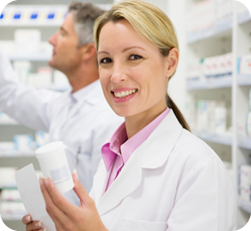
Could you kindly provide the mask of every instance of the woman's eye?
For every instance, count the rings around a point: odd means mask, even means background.
[[[101,59],[100,63],[106,63],[104,64],[109,63],[111,62],[111,59],[109,58],[105,58]]]
[[[129,59],[130,60],[137,60],[142,58],[142,56],[138,55],[131,55]]]

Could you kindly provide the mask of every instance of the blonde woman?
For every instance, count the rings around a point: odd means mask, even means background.
[[[125,118],[125,122],[119,127],[110,140],[101,150],[103,159],[94,178],[93,188],[89,196],[79,182],[76,173],[72,174],[75,184],[74,189],[81,201],[81,207],[73,206],[63,198],[57,190],[50,179],[40,179],[41,188],[49,214],[55,223],[57,230],[86,231],[100,231],[104,230],[115,231],[145,230],[154,231],[233,231],[235,221],[233,188],[227,172],[218,156],[202,141],[191,134],[188,126],[182,115],[166,92],[167,85],[177,68],[179,57],[179,48],[173,25],[167,16],[159,9],[150,4],[140,1],[122,1],[113,6],[111,10],[99,18],[95,27],[95,38],[98,57],[100,80],[107,101],[116,114]],[[27,225],[26,230],[39,230],[43,226],[37,221],[31,221],[31,216],[25,216],[22,221]]]

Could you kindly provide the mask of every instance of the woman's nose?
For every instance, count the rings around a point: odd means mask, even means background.
[[[113,71],[111,77],[111,81],[115,83],[120,83],[126,80],[126,75],[124,69],[124,67],[120,64],[118,64],[114,63]]]

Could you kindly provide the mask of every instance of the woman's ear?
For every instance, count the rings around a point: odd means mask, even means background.
[[[166,66],[167,64],[166,71],[166,75],[168,78],[174,74],[177,68],[179,60],[179,52],[177,48],[173,48],[169,51],[169,55],[166,58]]]

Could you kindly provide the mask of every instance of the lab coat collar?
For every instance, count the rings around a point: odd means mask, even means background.
[[[95,81],[83,88],[74,93],[71,93],[71,97],[78,102],[80,101],[83,102],[85,101],[92,105],[94,105],[99,102],[101,97],[104,97],[103,94],[101,87],[100,81],[98,80]],[[98,92],[97,88],[101,88],[100,89]],[[100,94],[97,94],[98,93]]]
[[[134,191],[138,188],[141,182],[142,174],[142,168],[149,169],[156,169],[161,167],[167,161],[168,157],[175,145],[182,132],[182,127],[179,123],[172,110],[170,110],[169,114],[165,117],[144,143],[136,149],[129,159],[126,165],[125,165],[115,181],[111,185],[104,195],[103,195],[110,173],[106,171],[104,163],[102,163],[97,173],[94,178],[93,187],[94,196],[96,201],[97,206],[100,216],[104,214],[112,209],[118,205],[123,199]]]

